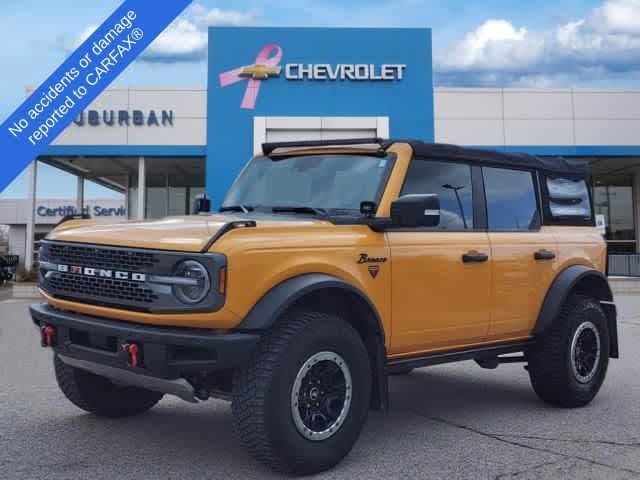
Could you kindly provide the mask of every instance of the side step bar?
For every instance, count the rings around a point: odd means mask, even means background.
[[[520,352],[533,345],[534,341],[524,341],[511,344],[502,345],[498,345],[460,350],[435,353],[423,356],[398,359],[387,362],[387,368],[397,367],[401,366],[407,368],[417,368],[455,362],[466,360],[475,360],[481,362],[494,359],[501,355]]]

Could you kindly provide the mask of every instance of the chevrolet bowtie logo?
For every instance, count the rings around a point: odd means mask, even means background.
[[[280,75],[281,71],[281,67],[273,67],[264,65],[256,64],[256,65],[244,67],[241,72],[239,76],[245,77],[249,77],[255,80],[265,80],[271,77],[276,77]]]

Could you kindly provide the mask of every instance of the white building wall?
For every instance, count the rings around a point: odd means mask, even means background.
[[[23,265],[26,246],[26,225],[22,224],[23,225],[14,225],[10,226],[9,235],[9,253],[13,255],[20,255],[20,264]]]
[[[368,138],[380,137],[386,139],[389,135],[389,117],[383,117],[290,117],[266,117],[256,116],[254,120],[254,154],[259,154],[262,150],[262,143],[269,142],[308,140]]]
[[[26,225],[11,225],[9,231],[9,254],[19,256],[20,265],[24,265],[26,250]],[[48,233],[51,229],[51,227],[46,225],[36,225],[34,231],[35,235]],[[37,255],[37,250],[35,252]]]
[[[206,144],[206,88],[195,88],[191,89],[181,88],[114,88],[105,90],[85,111],[85,126],[79,126],[73,123],[54,141],[52,145],[77,145],[81,146],[92,145],[104,146],[109,145],[143,145],[198,146]],[[160,126],[150,125],[135,126],[130,120],[129,126],[117,124],[117,114],[120,109],[130,113],[134,110],[141,110],[146,117],[150,110],[155,111],[160,122]],[[98,111],[101,121],[99,126],[88,125],[86,113],[89,109]],[[102,123],[103,110],[114,110],[116,123],[110,126]],[[161,110],[174,111],[173,125],[161,125]]]
[[[503,90],[505,145],[530,145],[534,146],[549,145],[574,145],[572,94],[570,90]]]
[[[466,145],[494,146],[617,146],[640,145],[640,139],[637,133],[640,129],[640,90],[538,89],[472,89],[438,88],[435,92],[435,121],[436,141]]]
[[[467,145],[504,145],[503,104],[502,90],[496,89],[435,89],[435,123],[436,141],[444,143],[453,143]]]
[[[585,145],[605,145],[609,144],[622,145],[638,145],[640,141],[638,134],[640,130],[640,91],[601,90],[581,90],[574,93],[576,121],[576,138],[579,143]]]
[[[435,88],[435,123],[436,141],[466,145],[489,146],[588,146],[592,145],[623,146],[640,144],[637,133],[640,129],[640,90],[585,89],[487,89]],[[53,144],[55,145],[206,145],[207,94],[205,88],[182,89],[170,88],[107,89],[89,108],[98,111],[102,115],[102,110],[142,110],[145,114],[149,111],[174,110],[174,126],[89,126],[79,127],[72,123]],[[390,127],[393,132],[393,118]]]

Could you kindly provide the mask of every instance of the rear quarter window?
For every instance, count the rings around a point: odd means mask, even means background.
[[[558,176],[543,176],[541,183],[545,192],[544,200],[545,220],[550,223],[574,225],[591,225],[594,223],[589,188],[585,179],[574,179]]]

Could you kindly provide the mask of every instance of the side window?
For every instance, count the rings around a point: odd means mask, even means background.
[[[414,159],[410,165],[401,195],[414,194],[439,194],[441,213],[440,224],[433,230],[443,230],[456,231],[473,229],[473,212],[472,191],[471,170],[470,165],[428,160]]]
[[[592,214],[587,184],[585,180],[574,180],[565,178],[548,176],[546,179],[546,188],[548,195],[547,202],[548,206],[548,210],[552,218],[558,220],[591,220]]]
[[[499,231],[525,231],[538,229],[540,225],[540,215],[538,209],[532,172],[483,167],[483,173],[487,206],[488,226],[490,230]]]

